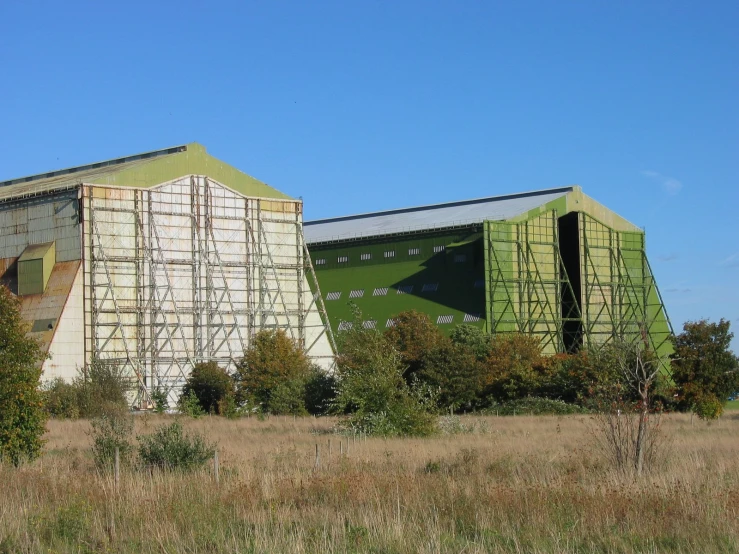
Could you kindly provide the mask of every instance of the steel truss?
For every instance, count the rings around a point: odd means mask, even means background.
[[[204,176],[191,176],[150,189],[83,186],[83,211],[86,359],[111,362],[125,369],[137,383],[136,406],[149,407],[152,392],[158,388],[167,392],[173,401],[192,367],[199,362],[215,361],[229,370],[241,358],[257,331],[267,328],[280,328],[303,346],[314,359],[328,366],[331,360],[333,339],[323,321],[324,307],[310,296],[307,278],[314,278],[302,233],[302,206],[300,202],[244,197]]]
[[[488,284],[486,291],[488,331],[492,333],[511,332],[525,333],[539,337],[542,350],[547,353],[564,352],[574,340],[568,341],[565,334],[569,332],[566,323],[570,321],[579,321],[580,315],[577,305],[571,302],[566,314],[562,312],[563,298],[574,298],[574,293],[563,264],[559,249],[557,212],[548,212],[538,217],[523,222],[488,222],[485,229],[485,262]]]
[[[628,340],[642,340],[645,335],[649,337],[650,348],[661,353],[668,342],[672,328],[646,256],[643,233],[613,230],[585,213],[578,213],[578,244],[570,246],[578,249],[579,273],[576,282],[572,280],[561,255],[557,213],[550,211],[525,221],[517,222],[485,222],[485,249],[487,324],[490,333],[519,332],[540,337],[542,350],[549,353],[571,351],[583,346],[598,346],[618,338]]]

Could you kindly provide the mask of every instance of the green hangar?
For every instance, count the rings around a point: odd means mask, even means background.
[[[323,300],[332,331],[339,332],[351,325],[351,301],[361,309],[365,326],[382,330],[393,325],[393,315],[411,308],[425,313],[445,331],[461,323],[476,325],[491,333],[522,332],[540,337],[544,353],[569,352],[617,338],[646,341],[657,353],[668,353],[671,326],[646,255],[644,231],[584,194],[578,185],[545,190],[304,222],[304,233],[315,272],[314,293]]]

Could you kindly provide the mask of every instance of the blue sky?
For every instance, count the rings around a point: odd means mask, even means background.
[[[303,197],[308,219],[577,184],[588,194],[646,230],[648,253],[676,331],[687,320],[728,318],[739,332],[739,107],[739,2],[514,2],[468,1],[166,2],[53,2],[2,0],[0,8],[0,180],[195,141],[203,143],[212,154],[291,195]]]

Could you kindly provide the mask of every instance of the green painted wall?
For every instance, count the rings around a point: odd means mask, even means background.
[[[341,322],[351,320],[350,300],[361,309],[365,319],[377,321],[377,329],[385,330],[388,319],[402,311],[413,309],[427,313],[435,323],[439,316],[452,316],[451,322],[439,324],[446,332],[463,321],[466,314],[476,314],[481,318],[474,324],[484,326],[484,296],[482,234],[479,227],[443,234],[416,234],[381,240],[356,241],[311,247],[310,252],[332,329],[337,332]],[[373,295],[374,290],[388,288],[385,295]],[[364,291],[361,296],[350,298],[352,291]],[[436,290],[422,290],[425,285],[437,285]],[[413,287],[411,292],[398,294],[405,287]],[[341,293],[339,299],[334,299],[337,292]]]

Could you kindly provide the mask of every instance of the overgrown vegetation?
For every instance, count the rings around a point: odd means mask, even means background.
[[[145,467],[172,470],[192,470],[202,466],[214,456],[215,446],[207,443],[200,434],[187,434],[180,422],[176,421],[166,425],[161,426],[152,434],[138,437],[139,445],[138,452],[140,463]]]
[[[116,412],[123,413],[128,411],[128,403],[127,394],[131,387],[130,377],[118,365],[102,360],[94,360],[86,370],[80,370],[71,384],[57,378],[46,384],[42,389],[45,409],[50,416],[61,419],[96,418]]]
[[[608,552],[710,553],[739,551],[739,519],[735,518],[739,477],[739,418],[725,414],[720,426],[681,414],[667,414],[660,423],[673,438],[676,454],[638,480],[611,468],[591,446],[585,431],[589,416],[545,417],[448,416],[450,433],[429,438],[375,438],[353,441],[333,434],[337,418],[206,419],[182,419],[185,432],[206,434],[220,445],[220,482],[216,484],[210,463],[195,471],[141,471],[134,467],[122,467],[119,490],[113,494],[111,473],[97,471],[92,459],[79,453],[89,445],[86,421],[51,421],[48,447],[41,460],[20,469],[0,465],[2,488],[0,539],[6,552],[40,553],[104,552],[119,553],[190,552],[443,552],[537,553]],[[136,417],[136,434],[144,434],[172,420],[169,416]],[[315,444],[320,444],[320,467],[315,467]],[[343,456],[337,440],[344,440]]]
[[[187,397],[194,396],[197,400],[200,407],[205,413],[224,415],[227,399],[235,394],[234,382],[230,375],[215,362],[208,362],[195,364],[182,390],[182,396]]]
[[[0,461],[7,461],[15,465],[25,461],[35,459],[39,454],[43,444],[42,436],[45,429],[46,415],[39,390],[41,372],[40,363],[44,357],[37,343],[26,336],[27,329],[21,320],[19,302],[6,287],[0,284]]]

